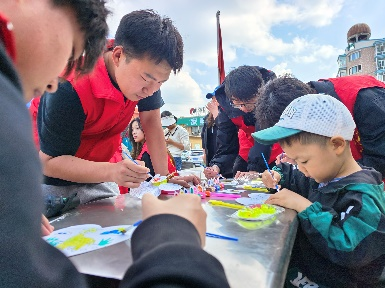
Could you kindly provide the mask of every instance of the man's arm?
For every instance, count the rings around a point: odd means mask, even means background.
[[[146,142],[151,156],[151,160],[154,168],[155,173],[162,175],[168,175],[167,155],[167,151],[165,139],[163,131],[161,124],[160,115],[160,109],[154,109],[156,110],[145,111],[139,112],[139,116],[141,120],[141,124],[144,132],[146,136]]]
[[[135,188],[148,177],[147,172],[149,172],[148,168],[138,165],[127,159],[117,163],[101,162],[88,161],[71,155],[65,155],[53,157],[41,151],[39,153],[40,159],[43,165],[43,171],[44,175],[69,181],[80,183],[116,182],[118,185]]]
[[[47,93],[42,96],[40,102],[37,120],[39,132],[40,144],[40,150],[39,155],[43,165],[43,171],[46,176],[79,183],[87,183],[116,182],[119,186],[136,187],[147,177],[146,172],[148,169],[134,164],[129,160],[125,160],[118,163],[100,162],[95,162],[82,159],[74,156],[80,146],[81,136],[86,118],[78,95],[69,82],[60,83],[58,90],[52,94]]]

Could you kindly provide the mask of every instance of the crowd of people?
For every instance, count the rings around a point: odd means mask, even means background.
[[[80,1],[46,0],[19,1],[3,0],[0,4],[0,78],[1,108],[0,193],[2,234],[0,283],[6,287],[87,287],[86,279],[63,254],[44,241],[41,236],[50,234],[54,229],[44,215],[44,197],[76,198],[82,203],[119,194],[122,188],[135,188],[148,179],[148,173],[166,175],[182,170],[181,152],[190,148],[187,131],[177,123],[177,118],[169,111],[159,111],[164,103],[160,88],[172,73],[178,73],[183,65],[183,39],[172,21],[151,10],[133,11],[122,17],[113,40],[106,41],[108,30],[106,19],[109,13],[104,0],[84,0]],[[384,287],[385,258],[385,200],[383,179],[385,168],[385,84],[369,76],[353,76],[325,79],[304,83],[292,76],[276,77],[274,72],[262,67],[245,65],[232,70],[215,90],[206,96],[210,101],[202,137],[204,143],[206,167],[203,172],[208,179],[219,176],[235,177],[260,175],[267,188],[280,188],[265,202],[296,210],[300,222],[289,266],[285,287],[303,287],[294,280],[304,276],[316,287]],[[142,223],[135,231],[131,240],[133,262],[120,283],[120,287],[230,287],[223,268],[217,259],[205,251],[206,214],[197,195],[182,195],[163,201],[146,194],[142,200]],[[127,127],[133,148],[130,157],[144,164],[140,165],[122,157],[121,134]],[[188,187],[189,183],[198,184],[200,180],[195,176],[176,176],[169,181]],[[273,171],[266,171],[264,155]],[[140,117],[131,119],[137,106]],[[25,106],[33,98],[29,110]]]

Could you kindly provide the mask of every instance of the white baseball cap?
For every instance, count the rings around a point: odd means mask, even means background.
[[[172,115],[169,116],[161,117],[161,125],[165,127],[172,125],[176,123],[175,117]]]
[[[289,104],[283,112],[278,123],[271,127],[251,134],[257,142],[266,145],[271,145],[279,140],[299,133],[303,131],[327,137],[340,136],[349,141],[352,140],[356,125],[351,114],[345,105],[341,102],[329,95],[321,94],[308,94],[295,99]]]

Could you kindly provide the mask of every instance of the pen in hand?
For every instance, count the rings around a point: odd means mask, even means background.
[[[123,150],[123,154],[130,160],[137,165],[141,166],[140,165],[140,164],[133,159],[129,154],[124,151]],[[152,180],[153,176],[154,175],[151,175],[148,171],[147,175],[148,173],[149,177],[151,177]]]
[[[272,174],[267,162],[265,157],[263,153],[261,153],[262,156],[268,171],[271,175],[274,181],[275,181],[274,176],[273,178],[273,174]],[[279,187],[277,183],[275,187],[277,191],[279,191]]]

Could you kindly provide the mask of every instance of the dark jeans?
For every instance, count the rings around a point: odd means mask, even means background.
[[[177,171],[181,171],[182,167],[182,158],[180,157],[173,157],[175,162],[176,168]]]

